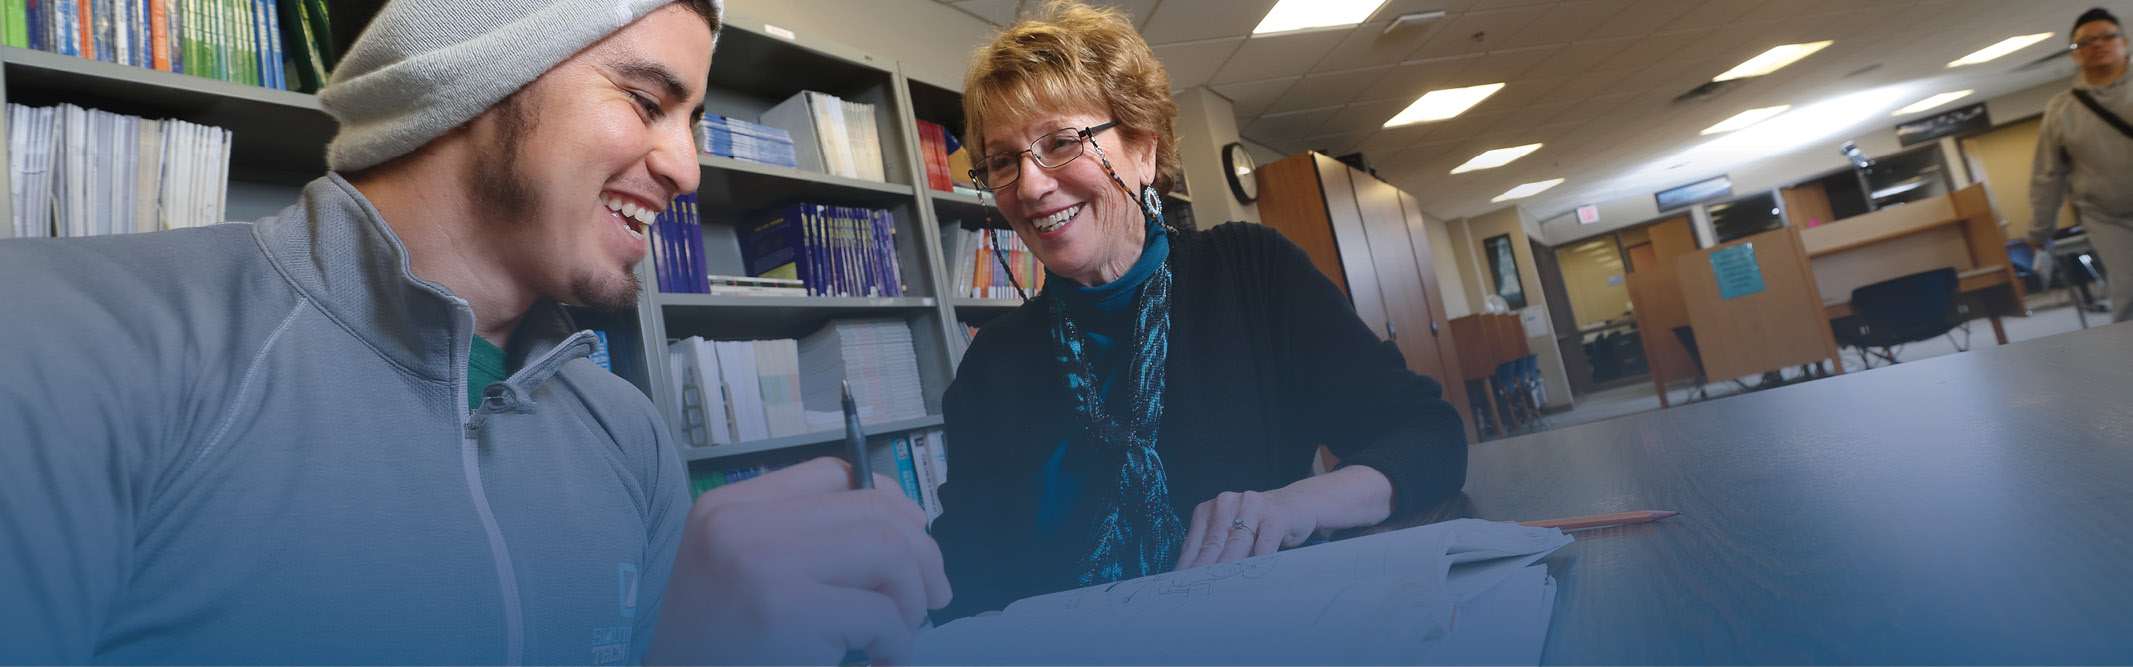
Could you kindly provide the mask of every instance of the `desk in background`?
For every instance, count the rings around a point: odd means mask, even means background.
[[[1576,542],[1546,559],[1561,591],[1542,660],[1548,664],[2127,664],[2133,658],[2133,582],[2125,568],[2133,548],[2133,421],[2125,420],[2118,396],[2133,383],[2133,365],[2115,362],[2133,348],[2133,326],[2110,326],[1548,432],[1471,448],[1467,490],[1449,511],[1498,520],[1531,520],[1641,509],[1678,509],[1682,515],[1654,523],[1581,532]]]
[[[1959,302],[1969,305],[1969,317],[1989,317],[1999,344],[2008,343],[2001,316],[2027,316],[2024,288],[2015,276],[1994,211],[1982,185],[1974,185],[1957,192],[1800,231],[1829,320],[1852,315],[1849,303],[1852,290],[1887,280],[1942,268],[1954,268],[1960,273]]]

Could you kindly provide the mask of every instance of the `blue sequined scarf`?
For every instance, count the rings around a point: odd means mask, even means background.
[[[1167,359],[1172,277],[1167,261],[1150,276],[1135,299],[1133,345],[1122,390],[1130,402],[1124,406],[1107,405],[1088,353],[1089,340],[1072,319],[1062,298],[1050,299],[1056,358],[1064,370],[1085,444],[1122,463],[1114,483],[1105,488],[1088,552],[1080,559],[1078,585],[1087,586],[1165,572],[1177,561],[1177,550],[1187,530],[1172,506],[1162,459],[1154,449],[1163,412],[1164,368]],[[1150,226],[1162,227],[1160,210],[1143,204]],[[1145,191],[1146,201],[1155,200],[1153,189]]]

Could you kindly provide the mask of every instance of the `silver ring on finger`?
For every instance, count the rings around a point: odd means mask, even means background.
[[[1233,530],[1241,529],[1256,537],[1256,530],[1241,519],[1234,519],[1230,527]]]

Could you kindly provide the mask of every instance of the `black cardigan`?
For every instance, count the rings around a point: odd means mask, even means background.
[[[1367,465],[1391,479],[1398,517],[1455,494],[1464,484],[1467,453],[1462,421],[1436,380],[1409,372],[1396,348],[1381,341],[1360,321],[1343,293],[1311,264],[1304,252],[1271,227],[1233,222],[1204,231],[1186,231],[1173,236],[1169,261],[1174,281],[1164,412],[1157,441],[1178,516],[1189,521],[1194,507],[1222,492],[1277,489],[1308,476],[1316,446],[1324,443],[1347,465]],[[1040,468],[1073,426],[1072,403],[1052,353],[1047,294],[985,325],[970,347],[943,402],[953,474],[940,490],[944,511],[931,530],[943,550],[955,599],[938,621],[1004,607],[1018,598],[1073,588],[1076,553],[1045,553],[1037,547],[1036,520]]]

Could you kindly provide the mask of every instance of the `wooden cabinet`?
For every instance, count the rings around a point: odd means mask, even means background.
[[[1304,153],[1262,166],[1255,173],[1262,194],[1257,204],[1263,223],[1277,229],[1301,247],[1317,267],[1347,293],[1357,314],[1380,338],[1396,343],[1412,371],[1438,379],[1445,387],[1445,399],[1465,413],[1467,398],[1436,275],[1424,219],[1413,197],[1386,183],[1319,153]],[[1476,439],[1475,424],[1465,424],[1470,441]]]

